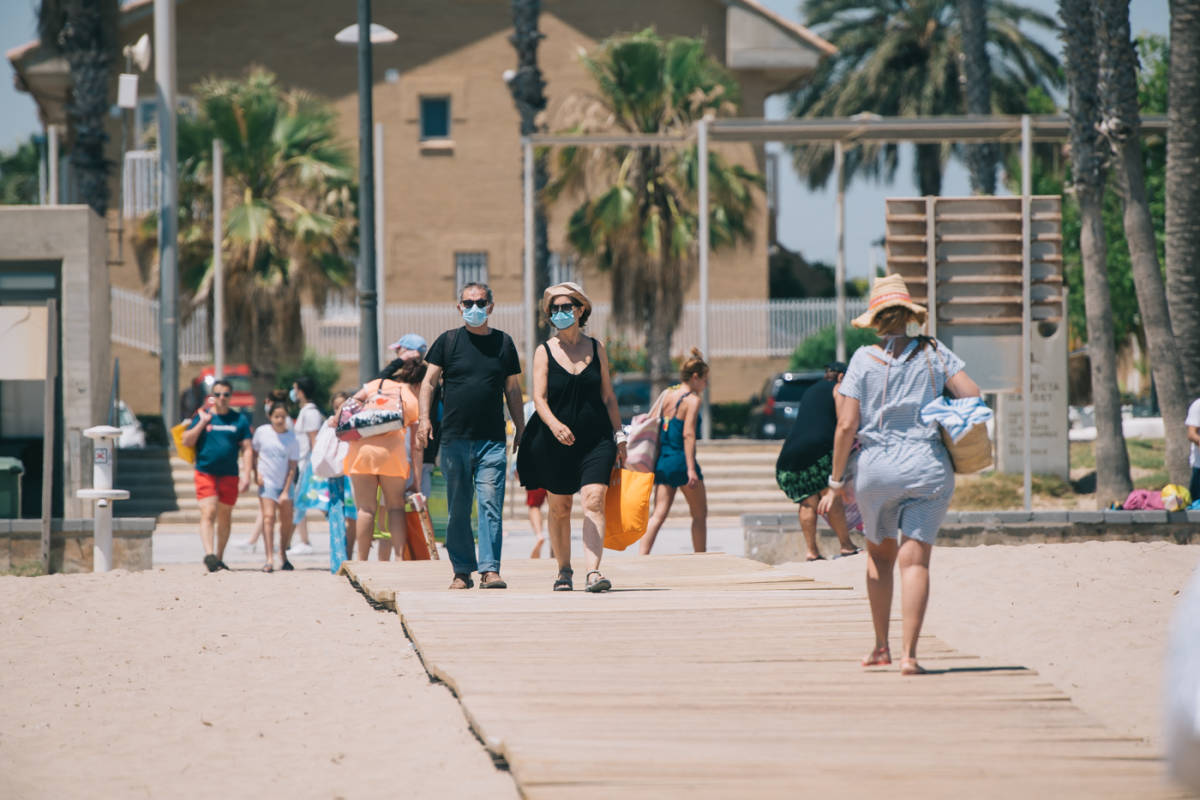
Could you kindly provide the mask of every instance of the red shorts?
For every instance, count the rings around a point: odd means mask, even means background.
[[[539,507],[545,502],[547,494],[547,490],[543,489],[535,489],[531,490],[527,490],[527,494],[526,503],[528,507]]]
[[[238,487],[239,480],[238,476],[216,476],[196,471],[194,476],[197,499],[202,500],[209,497],[216,496],[219,504],[232,505],[236,504],[239,492]]]

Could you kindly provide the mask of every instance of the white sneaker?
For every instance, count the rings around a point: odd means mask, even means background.
[[[306,555],[314,553],[314,549],[309,543],[299,542],[288,549],[287,554],[290,555]]]
[[[248,539],[247,539],[236,542],[233,546],[239,550],[253,552],[257,552],[257,542],[252,542]]]

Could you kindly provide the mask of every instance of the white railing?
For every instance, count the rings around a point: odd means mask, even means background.
[[[805,338],[836,322],[836,302],[832,299],[812,299],[759,301],[718,301],[710,304],[709,325],[710,357],[786,357]],[[358,315],[355,306],[342,302],[328,304],[323,313],[308,305],[301,310],[306,347],[343,362],[358,360]],[[131,291],[112,288],[112,340],[153,353],[159,353],[158,302]],[[384,348],[407,332],[417,332],[430,341],[443,331],[461,325],[461,318],[452,304],[392,304],[384,307]],[[193,363],[212,360],[207,313],[197,312],[180,331],[180,360]],[[595,335],[622,339],[625,344],[640,347],[643,338],[640,332],[622,330],[613,322],[610,304],[596,304],[587,329]],[[699,303],[687,303],[672,342],[673,355],[680,356],[699,345]],[[512,336],[519,352],[524,353],[524,315],[523,306],[498,304],[489,322]],[[847,302],[847,320],[865,311],[866,300],[850,298]]]
[[[159,204],[158,177],[158,155],[156,150],[134,150],[125,152],[122,188],[124,217],[128,219],[139,217],[147,213],[158,210]]]

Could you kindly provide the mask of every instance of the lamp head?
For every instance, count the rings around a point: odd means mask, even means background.
[[[143,34],[133,45],[126,45],[123,49],[123,54],[128,58],[130,58],[140,71],[144,71],[149,67],[152,51],[151,40],[147,34]]]

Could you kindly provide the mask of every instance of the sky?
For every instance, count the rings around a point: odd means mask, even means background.
[[[779,237],[784,245],[803,254],[808,259],[832,264],[835,259],[834,222],[834,197],[831,180],[828,191],[811,191],[794,173],[785,155],[780,160],[780,200]],[[890,186],[863,181],[854,182],[847,188],[846,209],[847,275],[852,278],[871,275],[873,241],[879,240],[884,234],[884,200],[889,197],[915,196],[918,192],[912,179],[911,145],[901,147],[901,159],[894,183]],[[13,85],[11,68],[6,61],[2,67],[10,77],[0,80],[0,150],[8,151],[40,128],[35,106],[28,94],[18,92]],[[0,49],[5,52],[34,38],[37,0],[0,0]],[[1131,26],[1135,35],[1148,32],[1167,36],[1169,28],[1168,0],[1131,0]],[[970,194],[966,171],[958,162],[951,162],[944,175],[942,192],[945,197]],[[798,0],[760,0],[765,5],[787,18],[803,22]],[[765,115],[774,119],[786,116],[786,100],[777,96],[768,101]],[[1055,15],[1057,0],[1024,0],[1024,4]],[[1060,53],[1062,47],[1056,40],[1044,43]],[[771,145],[774,150],[782,150],[782,145]]]

